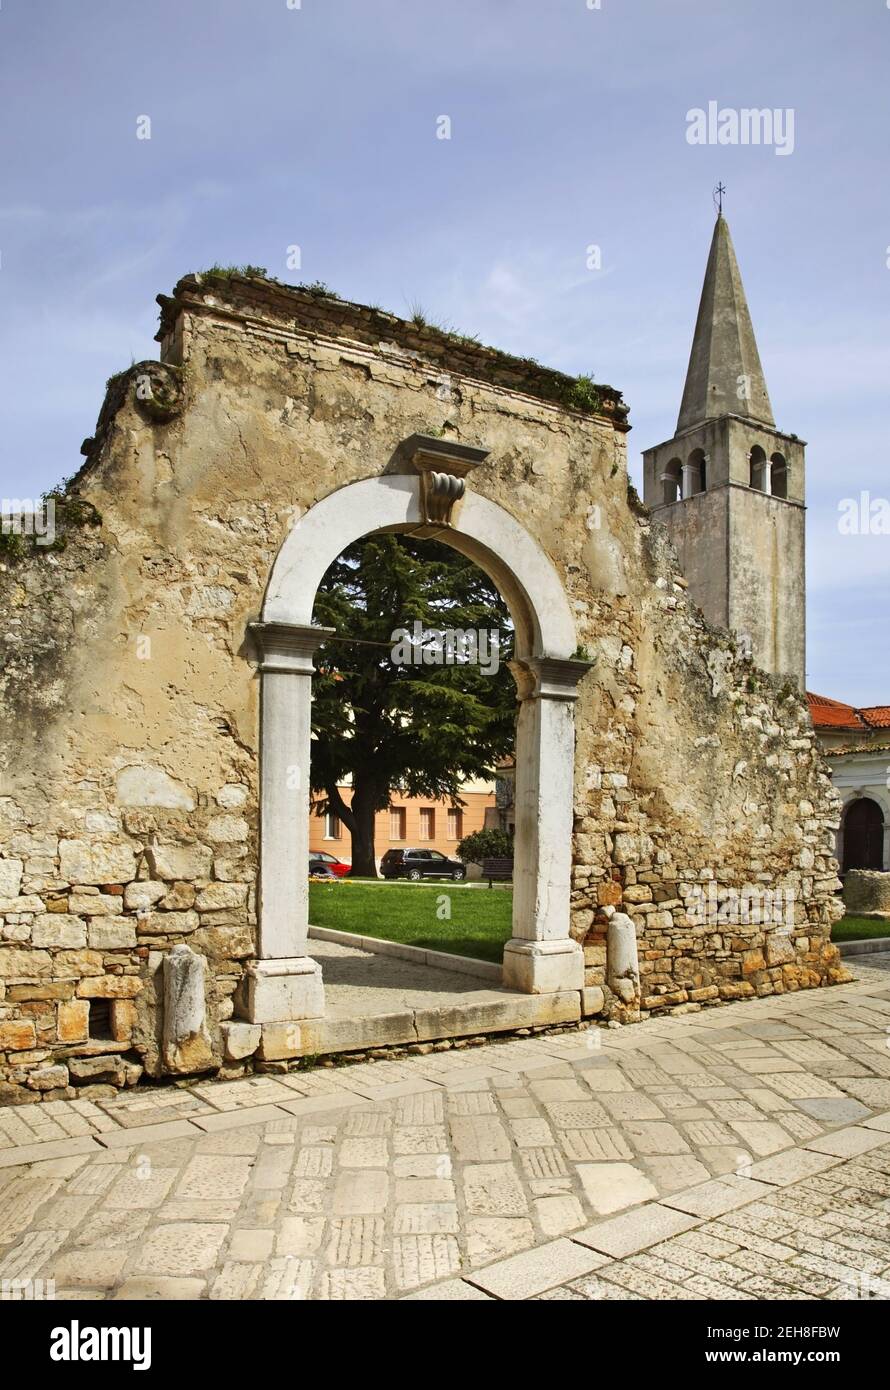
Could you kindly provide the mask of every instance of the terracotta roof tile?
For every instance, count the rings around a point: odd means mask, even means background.
[[[890,728],[890,706],[884,705],[880,706],[864,707],[857,711],[868,726],[872,728]]]
[[[890,705],[884,705],[856,708],[842,702],[807,692],[807,699],[815,729],[858,729],[862,730],[883,729],[890,729]]]
[[[832,699],[807,692],[807,700],[815,728],[861,729],[866,726],[854,707]]]

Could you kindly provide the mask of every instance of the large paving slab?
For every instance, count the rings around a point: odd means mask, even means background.
[[[0,1280],[55,1280],[59,1297],[108,1299],[353,1300],[881,1298],[890,1292],[890,1108],[887,1101],[890,980],[871,955],[852,984],[653,1020],[640,1026],[508,1039],[422,1055],[180,1087],[148,1088],[100,1101],[61,1101],[0,1111]],[[416,981],[391,985],[409,999]]]

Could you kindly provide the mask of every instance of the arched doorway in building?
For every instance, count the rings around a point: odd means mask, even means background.
[[[854,869],[883,870],[884,815],[881,806],[871,798],[863,796],[852,801],[846,807],[843,819],[843,839],[842,872]]]

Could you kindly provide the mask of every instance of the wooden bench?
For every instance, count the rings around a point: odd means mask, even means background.
[[[511,881],[513,876],[513,859],[505,857],[485,858],[482,863],[482,877],[488,879],[488,887],[492,887],[494,881]]]

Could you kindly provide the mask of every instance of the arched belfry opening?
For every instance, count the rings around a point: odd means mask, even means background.
[[[764,449],[759,445],[754,445],[750,451],[749,456],[749,483],[752,489],[762,492],[770,492],[770,469]]]
[[[466,555],[490,576],[507,602],[515,628],[515,671],[520,705],[516,728],[515,853],[512,935],[503,952],[503,982],[506,987],[537,994],[584,987],[583,951],[569,935],[575,699],[578,685],[590,664],[576,659],[577,641],[571,609],[557,573],[541,547],[510,513],[467,487],[467,475],[486,453],[438,439],[415,436],[405,444],[411,471],[369,478],[336,490],[310,508],[293,526],[274,562],[260,621],[251,625],[260,685],[260,856],[257,959],[247,970],[239,1008],[253,1023],[319,1018],[324,1014],[324,989],[319,965],[308,953],[308,890],[307,877],[312,656],[332,630],[311,624],[315,595],[324,574],[346,545],[375,532],[425,532]]]

